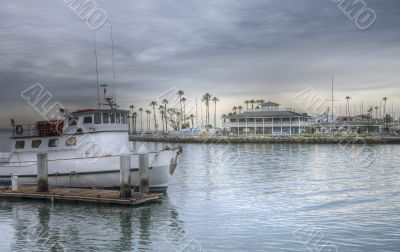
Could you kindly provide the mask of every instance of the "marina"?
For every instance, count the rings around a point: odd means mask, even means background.
[[[70,252],[74,251],[117,252],[370,252],[400,252],[400,143],[399,40],[400,4],[398,0],[297,0],[273,0],[137,1],[67,0],[61,1],[1,0],[0,8],[0,252]]]

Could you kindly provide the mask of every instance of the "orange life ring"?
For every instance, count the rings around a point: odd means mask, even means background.
[[[23,126],[21,125],[17,125],[16,128],[16,132],[19,136],[20,135],[23,133]]]

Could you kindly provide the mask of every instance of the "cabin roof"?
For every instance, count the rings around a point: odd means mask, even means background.
[[[128,113],[128,111],[127,110],[113,109],[81,109],[83,110],[79,110],[71,112],[71,115],[76,116],[91,114],[98,113]]]

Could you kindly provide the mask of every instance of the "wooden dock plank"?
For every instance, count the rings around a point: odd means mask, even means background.
[[[160,200],[164,196],[161,194],[146,194],[134,193],[130,199],[119,199],[119,191],[106,190],[90,189],[62,188],[50,188],[48,192],[37,192],[35,187],[30,187],[21,187],[17,192],[12,192],[10,189],[4,190],[0,192],[0,198],[23,199],[39,199],[51,201],[62,201],[96,203],[109,204],[128,205],[135,206],[153,202]]]

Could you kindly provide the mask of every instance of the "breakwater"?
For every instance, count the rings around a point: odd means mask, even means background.
[[[176,136],[154,135],[130,135],[130,141],[158,142],[173,143],[188,143],[211,144],[209,143],[218,144],[227,144],[231,143],[235,144],[244,143],[287,143],[310,144],[400,144],[400,137],[367,136],[352,135],[334,136],[311,135],[307,136],[228,136],[212,136],[208,137],[190,136]]]

